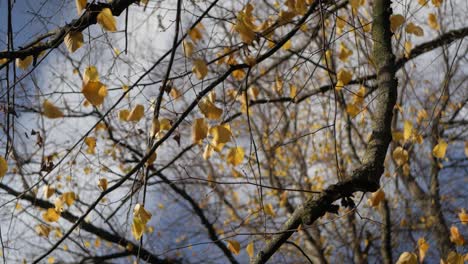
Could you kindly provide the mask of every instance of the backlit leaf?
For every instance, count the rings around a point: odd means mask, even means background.
[[[426,241],[424,238],[419,238],[418,241],[419,255],[419,259],[421,263],[422,263],[430,246]]]
[[[270,203],[266,204],[264,206],[264,211],[266,214],[271,216],[274,217],[276,216],[276,214],[272,204]]]
[[[460,213],[458,215],[459,219],[463,225],[467,225],[468,223],[468,215],[465,210],[466,209],[462,209]]]
[[[59,118],[63,117],[63,113],[59,108],[54,105],[49,101],[48,100],[44,100],[42,107],[44,112],[43,111],[44,116],[45,116],[52,119]]]
[[[465,244],[465,240],[462,234],[461,234],[456,226],[451,226],[450,231],[450,239],[452,242],[458,246],[462,246]]]
[[[23,59],[19,59],[21,58],[16,59],[16,66],[22,69],[22,70],[26,70],[31,64],[33,61],[33,56],[28,56]]]
[[[134,208],[134,209],[133,213],[135,218],[139,218],[145,224],[152,218],[152,214],[147,211],[141,204],[136,204]]]
[[[400,166],[404,164],[408,161],[408,153],[406,150],[399,146],[400,147],[395,148],[392,155],[397,165]]]
[[[435,30],[439,30],[440,28],[440,26],[437,20],[437,18],[436,14],[432,13],[431,12],[428,16],[428,23],[431,28]]]
[[[48,208],[46,212],[44,212],[42,216],[44,220],[44,221],[49,222],[57,222],[60,217],[60,214],[53,208]]]
[[[75,0],[76,7],[77,9],[78,15],[80,15],[83,9],[84,10],[86,8],[87,0]]]
[[[134,218],[132,223],[131,230],[132,230],[132,234],[136,240],[140,240],[140,239],[142,236],[145,229],[145,224],[143,224],[141,220],[137,218]]]
[[[444,140],[440,140],[438,144],[433,148],[432,154],[437,158],[442,159],[445,157],[448,144]]]
[[[416,254],[415,254],[411,252],[405,252],[403,253],[402,253],[396,263],[397,264],[417,264],[418,262]]]
[[[96,140],[96,138],[94,137],[87,137],[84,139],[84,143],[88,146],[88,149],[85,151],[89,154],[95,154]]]
[[[108,180],[105,178],[100,178],[98,182],[98,186],[102,191],[106,191],[108,187]]]
[[[92,105],[97,106],[98,106],[102,104],[105,98],[106,93],[107,89],[105,85],[98,81],[90,81],[86,83],[85,83],[82,89],[82,92],[85,97]]]
[[[192,70],[193,72],[199,80],[202,80],[207,75],[208,71],[207,65],[206,64],[204,60],[200,59],[196,59],[193,61],[193,65]]]
[[[407,23],[406,29],[405,29],[407,33],[414,34],[416,36],[423,36],[424,34],[424,30],[419,26],[418,26],[412,22],[411,21],[408,25]]]
[[[208,130],[208,126],[206,123],[204,118],[199,118],[195,120],[192,126],[192,141],[197,144],[201,142],[201,140],[205,139],[207,136]]]
[[[228,245],[227,247],[230,251],[236,255],[238,255],[240,252],[240,243],[238,241],[234,240],[227,240]]]
[[[405,22],[405,18],[400,14],[395,14],[390,17],[390,23],[391,23],[390,27],[392,32],[396,32],[397,29]]]
[[[130,121],[137,122],[143,118],[144,114],[144,106],[140,104],[137,104],[132,110],[129,114],[127,118],[127,121]]]
[[[247,245],[246,250],[246,251],[250,258],[253,258],[254,254],[254,244],[255,243],[251,242]]]
[[[108,8],[103,8],[101,12],[97,15],[97,22],[107,31],[114,32],[117,30],[116,26],[116,22],[115,18],[112,13],[112,11]]]
[[[71,206],[74,202],[76,199],[76,194],[73,192],[65,192],[67,193],[63,193],[62,196],[63,201],[69,206]]]
[[[216,105],[206,98],[203,98],[198,104],[198,106],[203,115],[207,118],[213,120],[218,120],[221,116],[223,112],[223,110],[217,107],[216,106]]]
[[[226,157],[226,159],[227,163],[232,165],[235,166],[241,164],[244,158],[244,149],[241,147],[234,147],[230,149],[229,150]]]
[[[373,207],[375,207],[379,205],[385,198],[385,194],[383,190],[381,189],[379,189],[379,190],[371,194],[371,196],[368,200],[368,204]]]
[[[410,139],[413,133],[413,125],[410,121],[406,120],[404,122],[403,139],[406,141]]]
[[[4,157],[2,156],[0,156],[0,178],[4,177],[8,170],[8,164]]]
[[[64,42],[68,50],[72,53],[76,51],[78,49],[83,46],[84,41],[83,40],[83,36],[82,32],[70,32],[65,36],[64,41]]]

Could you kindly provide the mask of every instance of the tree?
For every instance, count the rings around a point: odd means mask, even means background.
[[[113,262],[186,263],[198,262],[263,263],[267,262],[353,263],[413,263],[424,262],[462,263],[466,253],[466,178],[468,147],[466,124],[466,36],[468,32],[462,3],[438,0],[405,2],[352,0],[348,1],[304,0],[235,2],[227,1],[145,1],[115,0],[107,2],[57,0],[31,4],[27,24],[17,21],[26,7],[9,0],[3,9],[6,40],[0,55],[3,149],[0,165],[2,261],[6,262],[93,263]]]

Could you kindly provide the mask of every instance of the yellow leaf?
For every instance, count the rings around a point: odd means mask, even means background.
[[[406,27],[406,29],[405,29],[407,33],[414,34],[416,36],[423,36],[424,34],[424,33],[423,29],[419,26],[416,25],[412,22],[410,22]]]
[[[379,191],[374,192],[368,200],[368,204],[373,207],[375,207],[379,205],[385,198],[385,194],[383,190],[381,189],[377,190]]]
[[[255,27],[253,23],[253,14],[252,16],[253,7],[251,4],[247,4],[243,10],[237,14],[237,19],[236,23],[234,27],[234,30],[238,32],[240,36],[242,41],[247,44],[251,44],[252,43],[256,36],[254,31]]]
[[[85,83],[92,82],[98,82],[99,80],[99,74],[97,68],[94,66],[90,66],[86,68],[85,69],[83,78],[83,82]]]
[[[157,118],[153,118],[152,123],[151,131],[151,135],[149,136],[154,137],[160,130],[160,122]]]
[[[94,246],[97,248],[99,248],[101,244],[101,240],[98,238],[97,237],[94,243]]]
[[[337,81],[336,87],[335,87],[337,91],[339,91],[352,80],[352,73],[346,70],[342,69],[341,68],[337,75],[338,83]]]
[[[48,237],[51,230],[52,229],[48,226],[43,224],[38,224],[40,225],[35,226],[35,230],[36,232],[39,236]]]
[[[145,224],[152,218],[152,214],[147,211],[141,204],[136,204],[134,208],[133,215],[134,213],[134,218],[137,218],[141,220],[143,224]]]
[[[405,46],[404,44],[405,52],[405,57],[408,58],[409,58],[411,53],[411,49],[413,48],[413,44],[409,41],[405,41]]]
[[[276,75],[275,80],[274,88],[279,95],[282,95],[283,93],[283,81],[282,77],[281,77],[278,75]]]
[[[45,221],[48,222],[57,222],[60,217],[60,214],[56,212],[57,211],[53,208],[48,208],[46,212],[44,212],[42,216]]]
[[[195,27],[189,30],[188,33],[189,36],[195,43],[203,38],[201,31],[204,27],[203,24],[199,23],[195,26]]]
[[[145,229],[145,225],[146,224],[142,223],[141,219],[137,218],[134,218],[133,221],[131,228],[132,232],[132,234],[136,240],[140,240],[140,239],[142,236]]]
[[[451,226],[450,231],[450,240],[455,244],[458,246],[461,246],[465,244],[465,240],[463,236],[460,233],[457,227],[455,226]]]
[[[204,150],[203,157],[204,160],[208,160],[211,156],[213,150],[212,146],[208,144],[209,145],[206,145]]]
[[[190,42],[189,42],[186,40],[184,40],[183,43],[183,47],[184,53],[186,57],[191,57],[193,53],[194,45]]]
[[[432,13],[431,12],[428,16],[428,23],[431,28],[435,30],[439,30],[440,28],[440,26],[437,20],[437,18],[436,14]]]
[[[418,262],[416,254],[409,252],[405,252],[401,254],[396,264],[417,264]]]
[[[47,100],[44,100],[42,107],[44,112],[43,111],[44,116],[45,116],[52,119],[56,118],[60,118],[63,117],[63,114],[61,110],[57,107]]]
[[[463,257],[463,255],[456,253],[458,252],[452,251],[448,254],[446,261],[442,260],[439,262],[442,264],[462,264],[466,263],[465,261],[467,260],[467,256]]]
[[[48,258],[47,261],[48,264],[52,264],[55,263],[55,258],[51,256],[51,257]]]
[[[240,243],[235,240],[227,240],[228,245],[227,248],[236,255],[238,255],[240,252]]]
[[[233,168],[232,167],[231,172],[233,176],[233,177],[237,178],[241,178],[243,177],[241,173],[235,169]]]
[[[443,159],[445,157],[448,144],[443,140],[440,140],[438,144],[434,147],[432,153],[436,158]]]
[[[62,196],[63,201],[69,206],[71,206],[74,202],[76,199],[76,194],[73,192],[65,192],[67,193],[63,193]]]
[[[350,0],[349,2],[352,8],[353,9],[355,10],[359,8],[359,6],[363,5],[364,3],[364,1],[362,0]]]
[[[85,97],[92,105],[97,106],[101,105],[103,102],[106,94],[107,89],[105,85],[98,81],[89,81],[83,85],[82,92]]]
[[[63,212],[64,208],[63,207],[63,202],[64,202],[62,198],[61,197],[57,197],[54,201],[55,211],[59,212]]]
[[[428,244],[424,238],[420,238],[418,239],[419,255],[419,259],[422,264],[425,257],[430,245]]]
[[[26,70],[32,62],[33,60],[33,56],[28,56],[23,59],[18,58],[17,60],[16,58],[16,66],[22,69],[22,70]]]
[[[431,1],[434,6],[436,7],[440,7],[443,1],[444,0],[433,0]]]
[[[246,251],[250,258],[253,258],[254,254],[254,244],[255,243],[251,242],[247,245],[246,250]]]
[[[82,10],[84,10],[86,8],[87,0],[75,0],[77,11],[79,16],[81,14]]]
[[[295,84],[291,84],[289,85],[290,89],[290,97],[292,98],[296,98],[297,94],[297,86]],[[248,91],[252,91],[251,89]],[[254,100],[256,99],[254,98],[253,98]]]
[[[211,127],[209,130],[209,134],[213,136],[213,139],[212,144],[216,151],[221,151],[225,143],[229,142],[231,138],[231,132],[229,128],[224,125],[217,125],[219,126]]]
[[[244,70],[245,69],[237,69],[232,72],[232,76],[237,80],[243,80],[246,74]]]
[[[172,88],[170,92],[170,96],[174,99],[179,99],[181,96],[181,94],[177,88],[173,87]]]
[[[122,109],[124,110],[120,110],[119,113],[119,119],[122,121],[126,121],[130,113],[131,112],[127,109]]]
[[[86,152],[89,154],[95,154],[96,140],[96,138],[94,137],[87,137],[84,139],[84,143],[88,146],[88,148]]]
[[[162,118],[164,119],[159,120],[160,124],[160,130],[169,130],[172,126],[172,125],[170,120],[166,118]]]
[[[207,75],[208,71],[207,65],[206,64],[204,60],[200,59],[194,59],[192,70],[193,72],[199,80],[202,80]]]
[[[137,122],[140,120],[141,120],[144,115],[144,106],[140,104],[137,104],[132,110],[129,114],[127,118],[127,121],[132,121]]]
[[[347,85],[352,79],[353,74],[346,70],[342,69],[338,72],[337,77],[337,79],[342,82],[343,85]]]
[[[264,210],[266,214],[271,216],[274,217],[276,216],[276,214],[272,204],[270,202],[269,204],[265,204],[264,206]]]
[[[2,156],[0,156],[0,178],[4,177],[6,174],[8,170],[8,164],[4,157]]]
[[[347,48],[347,47],[343,42],[342,44],[341,42],[340,47],[339,59],[344,62],[347,62],[349,57],[353,54],[353,51]]]
[[[65,36],[64,41],[64,42],[68,50],[72,53],[76,51],[78,49],[83,46],[84,41],[83,40],[83,36],[82,32],[70,32]]]
[[[216,105],[206,98],[203,98],[198,104],[200,110],[205,117],[212,120],[218,120],[221,116],[223,112],[223,110],[217,107],[216,106]]]
[[[400,166],[404,164],[408,161],[408,153],[406,150],[399,146],[400,147],[395,148],[392,155],[397,165]]]
[[[45,185],[43,188],[44,192],[44,197],[47,199],[51,197],[55,192],[55,188],[53,188],[53,187],[49,185]]]
[[[354,104],[348,104],[346,108],[346,112],[353,118],[359,114],[360,110],[360,108]]]
[[[286,51],[290,49],[291,49],[292,45],[292,42],[290,38],[289,40],[284,43],[282,47],[282,49]]]
[[[157,153],[155,152],[153,152],[149,157],[146,163],[147,166],[148,164],[148,166],[153,164],[157,157]]]
[[[208,126],[206,123],[204,118],[199,118],[195,120],[192,127],[192,139],[194,143],[199,144],[201,141],[202,140],[206,138],[208,131]]]
[[[410,139],[413,133],[413,125],[410,121],[406,120],[404,122],[403,139],[406,141]]]
[[[232,165],[235,166],[241,164],[244,158],[244,149],[241,147],[232,147],[228,152],[226,158],[227,163]]]
[[[466,209],[462,209],[460,213],[459,212],[458,216],[460,220],[463,225],[467,225],[468,223],[468,215],[465,210]]]
[[[392,32],[396,32],[397,29],[405,22],[405,18],[400,14],[395,14],[390,17],[390,23],[391,23],[390,27]]]
[[[116,21],[113,15],[111,10],[108,8],[103,8],[101,12],[97,15],[97,22],[107,31],[114,32],[117,30],[116,25]]]
[[[98,182],[98,186],[102,191],[106,191],[108,186],[108,180],[105,178],[100,178]]]

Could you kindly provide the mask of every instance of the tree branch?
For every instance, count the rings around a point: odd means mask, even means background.
[[[303,205],[299,206],[282,227],[280,233],[272,238],[268,244],[262,249],[251,263],[265,263],[288,239],[296,230],[300,224],[311,224],[327,212],[332,212],[337,210],[339,206],[331,204],[335,201],[341,198],[348,197],[355,192],[375,192],[379,187],[380,178],[384,170],[384,161],[389,144],[391,140],[391,122],[393,114],[392,111],[397,99],[397,81],[395,77],[396,66],[391,44],[391,35],[389,19],[391,11],[391,0],[374,0],[372,39],[374,39],[373,58],[377,71],[377,80],[378,86],[375,101],[375,117],[372,124],[372,134],[364,156],[362,165],[354,171],[351,178],[331,186],[326,190],[317,198],[311,197]]]

